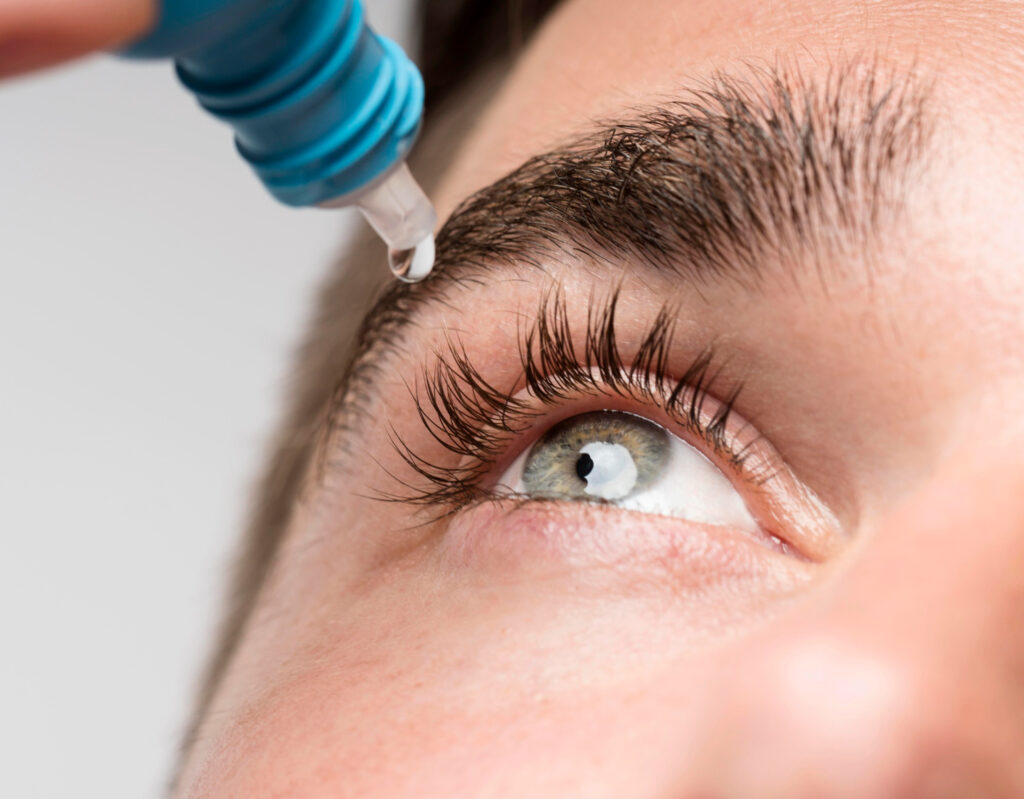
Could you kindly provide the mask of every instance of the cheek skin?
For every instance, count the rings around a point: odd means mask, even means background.
[[[189,796],[268,795],[270,786],[292,796],[378,795],[377,796],[517,795],[512,789],[521,773],[520,795],[537,793],[535,777],[540,764],[554,794],[578,795],[579,779],[592,779],[605,790],[620,785],[620,796],[636,786],[636,774],[651,774],[649,742],[637,747],[635,729],[620,724],[637,692],[673,663],[672,675],[703,665],[691,662],[696,653],[754,623],[813,579],[815,566],[775,552],[764,542],[715,528],[566,502],[515,510],[487,503],[460,515],[418,554],[416,569],[381,569],[363,590],[337,595],[328,578],[303,579],[288,603],[277,595],[278,612],[291,603],[281,623],[275,615],[257,622],[249,634],[292,653],[255,683],[246,675],[250,689],[215,715],[216,725],[202,743],[204,775]],[[606,769],[580,777],[578,752],[607,751]],[[479,781],[500,772],[508,794],[495,794]],[[673,723],[677,722],[686,702],[673,708]],[[632,739],[635,751],[622,758]]]
[[[615,597],[684,598],[677,611],[691,617],[689,636],[700,635],[710,618],[720,625],[724,607],[738,619],[750,617],[751,612],[794,593],[814,579],[816,565],[777,550],[767,536],[649,514],[571,502],[538,502],[517,506],[513,502],[483,503],[455,517],[440,542],[437,559],[441,580],[484,580],[490,585],[527,585],[539,583],[579,595],[607,599]]]
[[[690,698],[678,696],[670,710],[648,689],[668,673],[677,685],[704,683],[709,649],[697,643],[727,638],[742,624],[750,624],[810,579],[812,564],[793,561],[753,539],[663,519],[570,504],[511,512],[489,503],[457,517],[413,571],[383,571],[368,594],[329,601],[332,612],[308,620],[303,637],[318,644],[295,652],[265,691],[252,690],[223,717],[189,796],[295,795],[300,796],[473,796],[578,795],[589,784],[594,795],[653,795],[679,741],[678,721],[688,713]],[[322,606],[327,585],[307,582],[306,606]],[[581,752],[594,763],[581,770]]]
[[[328,667],[312,669],[236,720],[215,747],[214,753],[185,796],[295,796],[313,799],[348,797],[489,797],[496,799],[529,796],[661,796],[668,774],[689,744],[676,728],[693,711],[688,700],[666,703],[643,674],[612,688],[565,695],[546,690],[541,683],[525,693],[516,687],[516,675],[486,662],[471,676],[464,666],[445,672],[440,665],[428,669],[416,660],[414,668],[381,668],[375,663],[340,675]],[[558,653],[568,663],[575,657],[570,641]],[[707,679],[694,670],[691,685]],[[672,676],[678,679],[688,673],[677,669]]]

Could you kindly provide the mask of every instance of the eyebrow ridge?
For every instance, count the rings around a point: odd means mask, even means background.
[[[435,272],[421,284],[392,284],[365,318],[352,364],[336,389],[330,414],[332,433],[345,428],[371,395],[382,356],[400,344],[403,332],[421,306],[441,301],[453,286],[484,285],[499,267],[542,270],[552,257],[584,258],[599,264],[614,264],[626,259],[695,284],[731,279],[752,290],[771,263],[793,273],[810,262],[821,266],[833,254],[871,248],[883,226],[895,220],[931,133],[927,107],[928,87],[912,71],[898,74],[871,63],[850,62],[817,82],[792,69],[752,69],[745,78],[719,73],[678,99],[642,110],[560,147],[527,160],[517,169],[461,202],[438,233]]]

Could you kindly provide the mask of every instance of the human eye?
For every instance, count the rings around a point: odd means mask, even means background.
[[[839,527],[833,515],[791,472],[776,449],[735,410],[741,387],[720,381],[713,352],[701,349],[681,370],[672,367],[676,309],[662,307],[628,353],[619,351],[615,294],[590,306],[584,331],[574,336],[566,301],[557,292],[543,299],[534,324],[520,336],[518,377],[507,385],[496,384],[458,342],[449,341],[415,394],[419,418],[437,446],[431,456],[405,445],[397,434],[392,437],[409,471],[401,490],[385,497],[421,507],[441,519],[485,502],[512,503],[512,507],[576,504],[603,507],[744,533],[785,552],[796,551],[815,561],[822,558]]]
[[[522,453],[498,480],[498,486],[507,486],[513,495],[533,499],[600,502],[635,511],[687,519],[691,521],[753,531],[758,527],[739,491],[718,467],[693,445],[658,424],[635,413],[601,409],[573,416],[556,423]]]

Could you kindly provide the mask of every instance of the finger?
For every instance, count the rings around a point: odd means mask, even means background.
[[[156,0],[0,0],[0,77],[6,77],[52,65],[89,52],[121,46],[140,36],[152,25],[156,12]]]

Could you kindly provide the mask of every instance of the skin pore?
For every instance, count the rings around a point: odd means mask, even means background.
[[[1001,3],[721,2],[570,0],[544,26],[461,150],[437,195],[443,217],[476,192],[438,236],[438,274],[420,286],[391,289],[367,322],[359,356],[325,418],[318,453],[242,635],[204,715],[176,788],[179,796],[555,797],[1014,797],[1024,793],[1024,470],[1019,453],[1024,442],[1024,280],[1019,223],[1024,211],[1024,154],[1021,149],[1024,35],[1019,10]],[[602,504],[493,496],[518,459],[559,422],[603,410],[636,414],[659,425],[701,454],[732,484],[759,531]],[[766,119],[793,122],[778,152],[757,135],[737,148],[736,98]],[[668,106],[682,127],[644,127],[629,151],[588,147]],[[573,218],[564,205],[609,172],[621,191],[583,197]],[[454,475],[473,483],[446,506],[435,494]],[[722,225],[708,257],[693,244],[715,219]],[[625,246],[615,210],[632,214],[637,240]],[[554,153],[535,174],[518,168],[540,153]],[[648,181],[660,203],[631,205]],[[730,167],[693,171],[717,156]],[[680,221],[702,220],[687,239]]]

